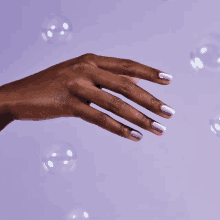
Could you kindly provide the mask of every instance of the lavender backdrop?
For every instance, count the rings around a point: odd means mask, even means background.
[[[169,105],[177,112],[172,119],[168,120],[154,114],[122,96],[118,96],[136,108],[167,127],[166,135],[159,137],[93,104],[91,106],[103,111],[121,122],[141,131],[144,135],[142,141],[136,143],[118,136],[80,119],[63,118],[37,122],[13,122],[0,133],[0,218],[6,220],[16,219],[31,220],[59,220],[77,204],[82,205],[93,219],[120,219],[195,220],[220,219],[220,179],[219,175],[220,163],[220,139],[211,132],[208,122],[214,107],[220,103],[219,75],[197,77],[189,64],[189,55],[196,43],[207,33],[220,30],[219,9],[220,3],[216,0],[205,1],[161,0],[144,1],[118,0],[105,1],[101,0],[46,0],[0,1],[0,24],[1,30],[0,53],[0,85],[28,76],[60,62],[91,52],[99,55],[130,59],[162,70],[174,76],[173,81],[168,87],[141,80],[138,85]],[[78,168],[70,175],[65,177],[53,176],[45,176],[41,170],[40,159],[49,139],[59,138],[72,144],[76,149],[78,156]],[[74,33],[73,40],[68,45],[60,47],[50,45],[43,41],[39,34],[40,27],[44,19],[49,13],[62,13],[72,22]]]

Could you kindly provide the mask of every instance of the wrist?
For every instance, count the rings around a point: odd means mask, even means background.
[[[2,86],[0,86],[0,106],[2,106],[2,108],[6,109],[10,111],[11,111],[13,106],[15,105],[17,98],[18,94],[17,94],[15,89],[10,86],[10,84],[6,84]]]
[[[5,93],[0,91],[0,114],[2,114],[8,111],[9,111],[9,102],[7,100],[6,94]]]
[[[12,112],[12,107],[14,102],[11,98],[11,93],[10,95],[9,91],[4,91],[1,86],[0,89],[0,131],[10,123],[16,119],[13,113]]]

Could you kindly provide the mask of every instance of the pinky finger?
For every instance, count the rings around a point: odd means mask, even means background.
[[[117,121],[108,115],[92,107],[85,104],[83,104],[80,109],[78,117],[90,123],[95,124],[102,128],[120,136],[134,141],[136,142],[141,140],[143,136],[141,133]]]

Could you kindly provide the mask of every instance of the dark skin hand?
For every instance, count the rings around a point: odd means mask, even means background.
[[[160,132],[154,129],[152,125],[153,120],[123,101],[121,99],[102,90],[102,87],[120,94],[162,117],[167,118],[171,117],[162,112],[160,107],[166,104],[156,98],[149,93],[138,86],[136,84],[131,77],[135,77],[163,85],[167,85],[172,81],[165,81],[159,77],[160,70],[149,67],[131,60],[100,56],[93,54],[86,54],[76,58],[60,63],[42,71],[19,80],[4,85],[0,87],[0,92],[7,97],[7,101],[11,105],[1,113],[0,131],[11,122],[15,120],[29,120],[36,121],[62,117],[78,117],[86,121],[97,125],[117,135],[136,141],[140,140],[140,138],[135,138],[130,134],[133,129],[115,120],[106,114],[97,110],[89,105],[93,103],[157,135],[161,135],[165,132]]]

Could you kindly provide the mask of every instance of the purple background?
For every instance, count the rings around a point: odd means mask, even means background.
[[[195,45],[203,36],[211,31],[219,31],[220,24],[219,13],[220,2],[216,0],[187,1],[179,0],[163,1],[159,0],[145,1],[117,0],[106,1],[100,0],[46,0],[14,0],[0,2],[0,24],[1,30],[0,53],[0,67],[1,85],[27,76],[45,69],[50,66],[86,53],[130,59],[164,71],[174,76],[173,81],[168,87],[141,80],[138,85],[172,107],[177,112],[170,120],[160,117],[118,94],[118,96],[145,114],[167,127],[166,135],[159,137],[93,104],[91,106],[108,114],[117,120],[143,133],[143,140],[137,143],[111,133],[97,126],[76,118],[62,118],[37,122],[27,121],[16,121],[7,126],[0,134],[0,201],[1,207],[0,218],[6,220],[10,219],[37,220],[60,220],[77,204],[81,204],[92,218],[108,219],[195,220],[220,219],[220,183],[219,170],[220,140],[210,130],[208,122],[214,107],[220,103],[219,85],[220,77],[217,72],[214,77],[209,77],[209,73],[202,77],[196,76],[190,65],[189,55]],[[40,159],[49,139],[59,138],[72,144],[76,149],[78,156],[78,167],[71,175],[64,177],[45,176],[41,170]],[[62,13],[72,22],[74,33],[73,40],[68,45],[60,47],[48,44],[42,40],[39,34],[40,27],[44,19],[49,13]]]

